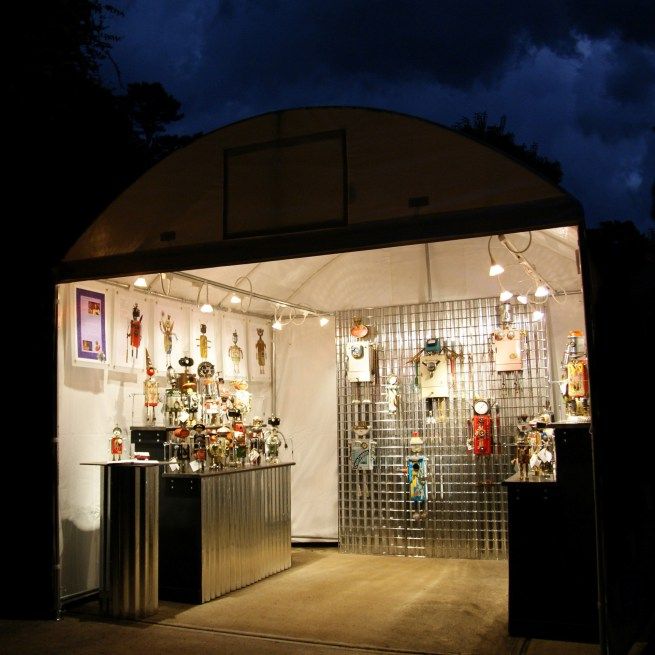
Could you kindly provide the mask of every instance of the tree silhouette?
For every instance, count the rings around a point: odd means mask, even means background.
[[[563,174],[560,162],[538,154],[538,144],[533,142],[530,146],[515,143],[515,134],[506,130],[506,116],[502,115],[497,125],[489,124],[487,112],[476,112],[472,120],[467,117],[462,118],[452,126],[457,131],[472,137],[477,140],[492,146],[508,154],[526,164],[554,183],[560,184]]]
[[[134,131],[142,137],[148,149],[152,149],[157,136],[164,133],[167,125],[183,118],[184,114],[180,113],[181,103],[165,90],[161,83],[153,83],[142,82],[128,84],[126,97],[124,96],[125,103]]]

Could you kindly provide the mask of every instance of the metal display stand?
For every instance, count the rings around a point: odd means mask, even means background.
[[[89,462],[102,468],[101,507],[100,611],[110,617],[135,619],[152,615],[158,611],[158,566],[159,550],[158,525],[159,463],[146,461]]]

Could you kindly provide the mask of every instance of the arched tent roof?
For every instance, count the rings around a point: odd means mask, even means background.
[[[192,260],[198,267],[332,252],[576,224],[583,220],[580,205],[572,196],[508,156],[445,127],[407,115],[362,108],[305,108],[273,112],[222,127],[165,158],[120,195],[96,220],[68,252],[58,274],[63,279],[189,268]]]

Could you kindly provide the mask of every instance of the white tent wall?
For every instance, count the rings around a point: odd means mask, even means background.
[[[337,447],[336,365],[334,321],[322,328],[316,319],[308,318],[303,325],[288,325],[275,335],[276,361],[277,414],[282,418],[281,428],[289,443],[289,450],[281,449],[282,461],[289,461],[292,440],[296,466],[292,467],[291,488],[292,538],[300,540],[336,539],[338,534],[337,499]]]

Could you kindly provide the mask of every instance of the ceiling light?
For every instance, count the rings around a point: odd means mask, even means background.
[[[505,302],[509,300],[513,297],[513,293],[512,292],[507,290],[503,290],[500,294],[499,298],[501,302]]]
[[[145,278],[141,276],[140,276],[138,277],[137,277],[133,284],[134,287],[139,288],[147,288],[148,284]]]
[[[209,286],[208,284],[205,284],[206,290],[206,300],[204,304],[200,307],[200,311],[201,313],[210,314],[214,311],[212,306],[209,302],[208,294]]]
[[[536,321],[540,320],[544,318],[544,312],[538,309],[533,312],[532,317],[532,321]]]
[[[528,297],[525,295],[519,294],[521,295],[517,295],[516,298],[518,302],[524,305],[528,304]]]
[[[504,269],[501,265],[496,262],[491,252],[491,240],[493,239],[493,235],[489,237],[488,244],[488,251],[490,262],[489,276],[497,276],[503,273]]]
[[[237,304],[241,303],[241,298],[237,293],[233,293],[230,299],[230,302],[233,304]]]
[[[319,318],[319,323],[321,327],[325,327],[329,322],[329,318],[324,316]]]
[[[271,327],[276,330],[282,330],[283,325],[282,324],[279,319],[276,319],[272,324],[272,326]]]
[[[539,298],[543,298],[548,296],[549,295],[549,291],[547,287],[543,285],[540,284],[536,289],[534,293],[535,297]]]

